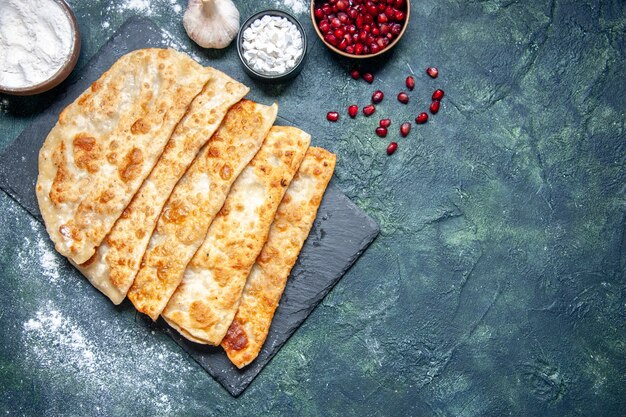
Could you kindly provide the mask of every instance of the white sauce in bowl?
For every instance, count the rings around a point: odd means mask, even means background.
[[[0,0],[0,86],[13,89],[18,89],[30,87],[46,81],[55,75],[64,65],[71,55],[74,38],[70,18],[62,7],[54,0]]]

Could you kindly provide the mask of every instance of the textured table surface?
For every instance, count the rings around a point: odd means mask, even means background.
[[[208,53],[192,46],[180,24],[184,0],[70,1],[81,27],[83,46],[79,66],[84,64],[128,16],[149,16],[194,54],[211,58],[211,63],[252,87],[252,99],[280,103],[280,115],[314,134],[313,142],[339,154],[334,183],[381,224],[381,235],[242,396],[235,400],[162,333],[156,332],[126,304],[115,308],[54,253],[43,228],[5,194],[0,192],[0,410],[10,415],[302,415],[347,416],[618,415],[626,406],[626,134],[625,7],[623,1],[414,1],[410,28],[394,52],[375,66],[376,82],[371,86],[348,79],[349,62],[336,59],[315,40],[306,13],[298,15],[311,34],[309,62],[293,83],[269,87],[257,83],[244,76],[233,49]],[[442,111],[426,125],[415,128],[392,157],[385,156],[386,141],[373,136],[374,118],[328,124],[325,112],[367,102],[376,87],[388,93],[376,116],[391,115],[395,123],[413,118],[437,86],[446,90]],[[53,98],[55,91],[36,98],[0,97],[0,149],[4,149]],[[399,109],[394,97],[412,68],[418,81],[411,105]],[[262,8],[278,7],[289,11],[297,1],[237,1],[243,18]],[[427,65],[439,66],[441,76],[434,82],[422,73]],[[97,321],[89,312],[99,310]]]

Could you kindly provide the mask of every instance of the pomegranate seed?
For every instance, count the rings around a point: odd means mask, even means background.
[[[351,118],[355,118],[358,112],[358,106],[356,105],[350,105],[348,108],[348,113]]]
[[[372,97],[372,101],[374,104],[378,104],[379,103],[383,100],[384,96],[383,92],[379,90],[377,90],[373,93]]]
[[[362,28],[364,24],[364,19],[363,15],[358,15],[355,21],[355,24],[357,28]]]
[[[367,7],[367,12],[368,12],[370,16],[374,16],[378,14],[378,8],[373,4],[371,4],[371,5]]]
[[[406,3],[405,0],[395,0],[395,5],[394,3],[395,8],[400,9],[404,7]]]
[[[387,128],[391,125],[391,120],[387,118],[388,119],[381,119],[379,122],[380,127]]]
[[[348,14],[351,19],[356,19],[358,15],[358,11],[356,9],[352,8],[348,10]]]
[[[375,106],[371,105],[368,105],[363,108],[363,114],[368,117],[375,113]]]
[[[321,32],[325,33],[329,31],[330,30],[330,26],[328,22],[329,21],[321,21],[319,25],[319,28]]]
[[[397,151],[398,145],[396,142],[391,142],[388,146],[386,151],[387,153],[387,155],[391,155]]]
[[[337,8],[337,9],[342,11],[347,9],[348,5],[346,1],[342,0],[338,0],[336,4]]]
[[[358,43],[355,46],[355,54],[358,55],[362,55],[363,53],[364,48],[362,44]],[[365,75],[363,77],[365,80]]]
[[[375,130],[375,132],[378,136],[382,138],[386,137],[388,132],[386,127],[377,127]]]
[[[373,54],[378,53],[380,50],[381,49],[380,46],[374,43],[373,43],[371,44],[370,45],[370,52]]]
[[[347,47],[346,48],[345,52],[350,54],[354,54],[354,47],[351,45]]]
[[[342,29],[336,29],[334,32],[335,37],[339,38],[343,38],[344,32]]]
[[[426,70],[427,74],[432,78],[437,78],[438,74],[438,69],[435,67],[428,67]]]
[[[382,13],[378,15],[377,18],[378,23],[386,23],[388,22],[388,18],[386,14],[384,13]]]
[[[332,11],[332,7],[328,4],[325,4],[322,8],[323,11],[326,16],[330,15]]]
[[[406,79],[406,85],[409,90],[413,90],[415,86],[415,81],[414,77],[410,76],[409,75]]]
[[[411,123],[407,122],[403,123],[402,123],[400,127],[400,134],[404,137],[408,136],[409,133],[411,129]]]
[[[428,115],[426,112],[422,112],[417,116],[415,120],[417,124],[422,124],[426,123],[428,119]]]
[[[324,37],[324,38],[328,43],[334,46],[337,46],[338,42],[337,38],[332,34],[329,34]]]
[[[370,73],[364,73],[363,76],[362,76],[365,81],[371,84],[373,81],[374,80],[374,76]]]
[[[315,17],[319,20],[320,20],[324,17],[324,13],[322,9],[320,8],[316,8],[314,12]]]
[[[401,11],[395,11],[395,12],[394,16],[395,20],[400,22],[404,20],[405,18],[405,13]]]
[[[352,34],[356,33],[356,27],[353,23],[352,25],[347,26],[347,29],[348,33]]]
[[[432,102],[430,106],[430,112],[433,114],[439,113],[438,112],[440,108],[440,101],[436,100]]]
[[[356,80],[358,80],[360,78],[360,74],[358,70],[357,69],[353,69],[350,73],[351,77]]]
[[[333,122],[334,122],[338,121],[339,117],[339,116],[338,112],[334,112],[334,111],[332,112],[328,112],[326,116],[327,120]]]
[[[344,50],[346,49],[349,44],[347,40],[345,39],[343,39],[338,46],[339,49],[343,51]]]
[[[386,35],[390,32],[390,28],[389,25],[385,24],[381,24],[380,27],[380,32],[382,35]]]
[[[383,3],[379,3],[378,8],[378,9],[380,12],[384,12],[385,8],[386,10],[386,5]]]
[[[438,89],[434,91],[432,97],[433,100],[440,101],[444,96],[444,91],[440,89]]]
[[[396,36],[398,36],[400,33],[402,29],[402,27],[400,24],[396,23],[397,24],[393,24],[391,28],[391,33]]]
[[[384,12],[388,18],[392,18],[395,14],[395,10],[390,6],[386,6],[384,10]]]
[[[339,28],[341,25],[342,24],[340,20],[336,17],[330,21],[330,25],[334,28]]]
[[[344,24],[348,23],[349,19],[348,15],[344,13],[339,13],[338,16],[338,18],[342,24]]]
[[[409,102],[409,96],[404,92],[400,92],[397,97],[398,101],[404,104],[408,104]]]

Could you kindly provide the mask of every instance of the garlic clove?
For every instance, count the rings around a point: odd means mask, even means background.
[[[240,26],[240,15],[238,10],[231,0],[189,0],[187,9],[183,17],[183,24],[189,37],[200,46],[206,48],[215,48],[219,49],[224,48],[229,45],[236,36]]]

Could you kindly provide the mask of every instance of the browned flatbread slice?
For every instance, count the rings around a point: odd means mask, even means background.
[[[218,345],[226,333],[237,310],[246,279],[267,238],[271,224],[279,204],[289,184],[296,172],[310,143],[310,136],[301,130],[291,127],[272,127],[261,149],[235,182],[223,208],[213,222],[202,245],[188,266],[182,282],[170,300],[162,314],[166,321],[187,338],[196,342]]]
[[[241,368],[253,361],[258,355],[266,339],[271,323],[291,270],[295,264],[301,249],[312,227],[318,209],[328,183],[333,173],[336,161],[335,155],[321,148],[310,147],[296,175],[290,185],[278,209],[267,240],[260,255],[257,259],[246,282],[239,307],[227,333],[221,344],[232,363]]]
[[[122,302],[136,275],[143,255],[162,209],[177,182],[185,172],[202,146],[208,141],[219,126],[229,108],[243,98],[250,89],[215,69],[209,69],[210,77],[202,92],[193,100],[188,111],[176,128],[157,163],[138,191],[90,260],[78,267],[91,283],[117,304]]]
[[[160,216],[143,258],[141,267],[128,293],[128,297],[139,311],[144,313],[156,320],[181,281],[186,267],[205,237],[210,224],[222,206],[231,187],[241,172],[258,151],[276,117],[277,106],[266,107],[249,101],[242,101],[229,111],[220,127],[194,161],[187,172],[176,186]]]
[[[58,251],[78,264],[89,260],[153,167],[161,154],[176,125],[183,116],[194,97],[199,94],[212,73],[184,54],[170,49],[145,49],[132,52],[122,57],[81,95],[61,112],[58,122],[47,137],[39,155],[39,174],[36,189],[39,205],[48,232]]]

